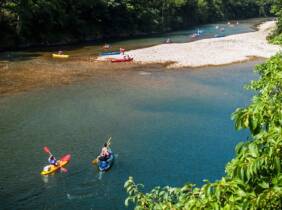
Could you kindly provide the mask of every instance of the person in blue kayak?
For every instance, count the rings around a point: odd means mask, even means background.
[[[51,165],[58,166],[58,163],[56,159],[53,155],[50,155],[48,159],[48,161]]]
[[[99,160],[101,161],[105,161],[109,158],[111,154],[108,148],[110,145],[110,141],[109,143],[105,143],[102,149],[101,148],[101,152],[99,156]]]

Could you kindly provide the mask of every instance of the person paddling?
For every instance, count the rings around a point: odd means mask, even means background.
[[[50,153],[50,157],[49,155],[48,161],[51,165],[58,166],[58,163],[55,157],[51,154]]]
[[[105,143],[101,150],[101,152],[99,156],[99,160],[103,161],[107,160],[110,156],[111,154],[108,148],[110,146],[110,142],[106,143]]]
[[[120,48],[119,50],[122,55],[124,55],[125,51],[125,49],[124,48]]]

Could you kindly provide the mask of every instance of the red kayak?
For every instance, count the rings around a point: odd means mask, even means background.
[[[133,60],[133,58],[123,58],[119,59],[112,59],[111,61],[112,63],[119,62],[129,62]]]

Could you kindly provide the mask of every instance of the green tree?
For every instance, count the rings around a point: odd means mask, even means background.
[[[278,20],[277,23],[277,27],[276,29],[268,38],[270,41],[271,42],[275,44],[282,44],[282,0],[274,0],[274,2],[272,8],[272,13],[276,15]]]
[[[0,4],[0,23],[1,28],[0,47],[4,43],[14,46],[38,44],[67,43],[75,41],[82,41],[91,39],[117,37],[123,37],[175,30],[190,26],[227,19],[254,17],[267,15],[269,12],[269,6],[273,0],[166,0],[80,0],[82,1],[68,0],[2,0]]]

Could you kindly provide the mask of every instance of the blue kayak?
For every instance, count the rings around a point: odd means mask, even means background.
[[[100,53],[100,56],[115,55],[117,55],[121,53],[118,51],[114,51],[116,52],[106,52]]]
[[[106,160],[99,160],[98,167],[100,171],[105,171],[109,170],[112,166],[114,162],[114,155],[112,151],[111,151],[109,147],[110,155],[110,157]]]

